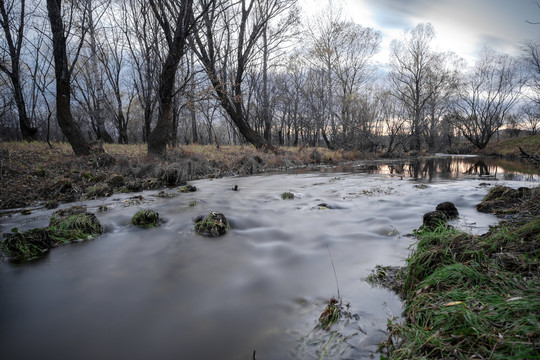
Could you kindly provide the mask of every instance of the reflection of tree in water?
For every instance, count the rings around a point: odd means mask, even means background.
[[[430,182],[434,179],[453,179],[462,177],[463,175],[477,177],[495,177],[503,176],[505,180],[526,180],[535,181],[538,177],[540,170],[536,170],[536,175],[525,175],[528,171],[521,166],[514,170],[513,168],[520,164],[515,161],[502,161],[498,159],[483,159],[472,157],[468,157],[464,158],[456,156],[457,157],[443,157],[421,158],[413,160],[409,162],[395,162],[387,165],[371,164],[362,166],[362,172],[372,173],[388,173],[393,176],[395,175],[420,180],[425,180]]]
[[[451,177],[452,173],[452,158],[428,158],[426,159],[418,159],[410,163],[407,172],[410,177],[417,179],[426,179],[430,181],[437,176],[444,178]]]
[[[469,167],[469,169],[463,174],[472,175],[482,176],[486,176],[490,175],[490,171],[488,166],[486,165],[484,161],[480,160],[477,160],[473,165]]]
[[[403,175],[404,173],[404,165],[403,163],[399,163],[397,164],[391,164],[387,167],[389,167],[389,174],[393,175],[394,174]]]

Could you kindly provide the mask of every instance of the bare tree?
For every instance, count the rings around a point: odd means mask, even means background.
[[[529,92],[528,96],[530,100],[534,102],[536,105],[540,106],[540,41],[529,40],[524,42],[522,46],[523,57],[527,66],[528,70],[530,74],[529,84]]]
[[[471,73],[467,74],[460,87],[460,95],[454,106],[454,119],[464,137],[479,149],[485,148],[493,136],[503,125],[505,120],[520,97],[522,89],[526,82],[526,75],[520,62],[509,55],[497,53],[489,48],[485,48]]]
[[[279,16],[288,8],[283,6],[293,0],[239,0],[238,2],[201,0],[201,6],[205,6],[209,9],[203,15],[197,31],[193,34],[192,47],[203,66],[212,84],[215,94],[223,108],[246,140],[258,148],[273,148],[270,143],[250,126],[247,112],[245,108],[246,102],[243,85],[246,71],[252,61],[255,54],[256,45],[263,35],[265,27],[271,19]]]
[[[0,0],[0,23],[5,37],[0,43],[0,53],[2,57],[0,60],[0,71],[4,72],[9,78],[11,83],[14,98],[18,113],[19,125],[23,139],[29,141],[37,139],[38,132],[36,128],[31,126],[31,121],[28,117],[21,77],[21,53],[25,31],[25,26],[27,21],[26,6],[25,0],[13,1]],[[6,53],[9,58],[9,62],[5,60]]]
[[[75,57],[71,62],[70,68],[67,55],[67,35],[62,15],[62,0],[47,0],[47,4],[48,16],[51,28],[53,44],[53,54],[55,66],[56,90],[56,111],[58,123],[64,135],[66,136],[76,155],[88,155],[90,152],[90,148],[77,125],[74,123],[71,108],[71,86],[70,82],[73,69],[78,57],[82,43],[82,39],[79,45]],[[80,36],[84,39],[84,31]],[[85,15],[81,18],[85,21]]]
[[[392,89],[392,94],[403,103],[409,114],[411,124],[410,126],[413,143],[413,149],[420,150],[422,144],[421,139],[421,135],[423,131],[425,111],[432,94],[428,81],[431,69],[436,59],[430,45],[435,36],[434,29],[430,23],[418,25],[413,29],[406,32],[402,40],[394,40],[391,45],[391,60],[390,85]]]
[[[157,104],[157,85],[159,69],[155,64],[161,61],[160,56],[159,25],[155,17],[150,15],[151,10],[148,2],[144,0],[131,0],[122,2],[121,3],[122,8],[120,18],[116,17],[116,24],[122,29],[130,56],[133,83],[139,106],[142,107],[143,115],[142,140],[146,142],[151,131],[151,126],[154,116],[154,111]]]
[[[435,53],[433,62],[428,70],[427,85],[429,89],[430,96],[426,104],[426,109],[425,114],[426,124],[424,130],[428,149],[435,150],[442,144],[437,141],[443,130],[441,123],[445,115],[450,111],[450,107],[452,100],[457,94],[457,90],[459,79],[460,69],[464,67],[464,61],[452,53]]]
[[[521,116],[524,120],[522,124],[524,130],[528,131],[531,135],[535,135],[540,133],[540,104],[533,103],[531,104],[527,104],[522,107],[521,112]]]
[[[100,22],[102,18],[106,13],[110,0],[84,0],[81,5],[88,16],[87,24],[88,32],[88,40],[87,44],[88,56],[84,65],[86,72],[86,93],[85,98],[87,99],[86,106],[87,112],[90,117],[94,131],[98,139],[108,143],[112,143],[113,139],[106,129],[105,124],[105,105],[104,80],[100,66],[99,56],[102,51],[98,42]]]
[[[114,28],[109,31],[108,36],[104,42],[104,46],[101,51],[99,58],[105,73],[105,80],[108,84],[113,95],[112,97],[106,97],[104,100],[115,119],[114,123],[118,133],[118,143],[125,144],[129,143],[127,130],[129,119],[129,110],[135,97],[135,92],[131,86],[127,89],[123,89],[123,81],[122,72],[126,66],[125,61],[126,51],[122,42],[121,34],[118,28]],[[124,110],[124,95],[127,95],[127,111]]]
[[[159,23],[164,34],[168,50],[165,60],[162,66],[159,82],[158,94],[159,96],[159,111],[157,123],[148,138],[148,153],[153,155],[162,156],[166,155],[166,148],[173,130],[173,100],[176,75],[179,63],[184,56],[188,37],[192,31],[195,23],[193,11],[193,4],[192,0],[183,0],[178,3],[176,1],[154,0],[150,0],[149,3],[153,14]]]

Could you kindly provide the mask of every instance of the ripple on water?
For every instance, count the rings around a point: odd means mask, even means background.
[[[45,260],[23,266],[0,264],[0,292],[2,296],[0,336],[3,356],[7,358],[128,358],[136,360],[150,358],[211,358],[228,359],[251,358],[254,349],[260,359],[320,358],[327,343],[340,351],[326,353],[326,358],[368,358],[384,338],[388,315],[399,315],[401,303],[391,292],[371,286],[362,280],[376,264],[402,265],[414,239],[404,236],[422,224],[423,213],[434,209],[439,202],[452,201],[458,208],[463,225],[481,231],[497,220],[493,216],[476,212],[474,206],[485,192],[477,180],[421,179],[429,186],[416,189],[416,180],[363,173],[311,173],[302,175],[284,174],[194,181],[197,192],[168,199],[152,198],[152,202],[121,206],[131,195],[118,195],[119,202],[106,199],[87,202],[91,208],[117,203],[109,211],[96,213],[108,233],[89,242],[53,249]],[[359,319],[340,323],[329,332],[317,330],[317,320],[331,296],[337,294],[335,275],[338,279],[341,294]],[[211,211],[221,211],[231,222],[232,230],[223,237],[210,239],[194,234],[192,218]],[[131,215],[144,206],[159,212],[165,223],[155,229],[140,229],[130,225]],[[19,216],[2,219],[4,229],[47,223],[50,212],[33,211],[33,220]],[[285,201],[280,198],[284,191],[295,192],[295,199]],[[530,184],[512,182],[506,184],[516,187]],[[33,347],[26,346],[28,339],[32,339]],[[236,184],[240,191],[231,191]]]

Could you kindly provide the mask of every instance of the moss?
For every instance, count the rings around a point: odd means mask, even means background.
[[[159,226],[159,215],[156,211],[152,210],[142,209],[137,212],[132,218],[131,224],[145,228],[151,228]]]
[[[197,190],[195,186],[189,185],[184,185],[186,186],[182,186],[179,191],[183,193],[192,192],[196,192]]]
[[[200,234],[206,236],[215,237],[223,235],[230,229],[230,225],[228,221],[222,213],[212,212],[205,217],[201,216],[195,219],[195,231]]]
[[[295,197],[294,193],[290,192],[286,192],[282,193],[281,197],[283,200],[294,199]]]

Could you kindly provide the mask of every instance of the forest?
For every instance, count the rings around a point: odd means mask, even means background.
[[[324,10],[313,16],[306,16],[296,0],[181,0],[71,0],[0,0],[0,137],[4,140],[68,141],[77,155],[89,154],[93,142],[128,144],[146,142],[149,155],[165,156],[168,148],[184,144],[253,144],[256,148],[274,150],[281,146],[311,146],[379,153],[388,156],[423,150],[457,152],[462,147],[484,149],[494,137],[538,133],[540,126],[540,40],[523,39],[519,56],[501,53],[486,45],[472,64],[451,52],[438,50],[434,43],[437,30],[429,23],[420,23],[391,41],[389,58],[384,64],[374,58],[381,48],[382,32],[354,22],[330,2]]]

